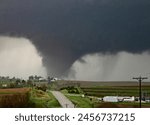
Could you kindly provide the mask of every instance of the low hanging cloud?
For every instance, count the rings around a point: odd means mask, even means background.
[[[99,53],[93,54],[89,54],[84,56],[79,60],[75,61],[71,68],[70,69],[67,79],[84,80],[104,81],[127,81],[132,80],[132,77],[141,75],[145,75],[148,76],[150,72],[150,53],[148,52],[144,52],[140,54],[134,54],[126,52],[119,52],[116,54],[112,54],[108,53],[104,54]]]
[[[0,75],[2,76],[6,76],[24,78],[28,78],[28,76],[33,75],[40,75],[45,77],[46,75],[46,70],[43,66],[42,61],[42,57],[40,56],[39,55],[36,49],[30,40],[26,38],[8,37],[4,36],[0,36]]]

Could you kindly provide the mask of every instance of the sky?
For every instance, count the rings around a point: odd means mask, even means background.
[[[130,56],[134,54],[140,56],[133,56],[131,63],[133,62],[137,63],[135,59],[139,58],[141,59],[137,65],[136,70],[140,66],[146,70],[149,65],[142,66],[145,60],[145,57],[149,57],[150,42],[150,18],[149,14],[150,10],[150,0],[0,0],[0,35],[12,38],[13,37],[22,37],[32,42],[39,54],[42,58],[42,63],[45,68],[46,66],[47,75],[59,77],[65,77],[72,78],[71,74],[73,68],[76,74],[75,74],[73,79],[87,79],[86,75],[81,77],[79,71],[75,68],[76,62],[80,62],[80,68],[85,70],[82,72],[88,72],[84,69],[86,62],[87,62],[87,65],[94,65],[86,61],[89,57],[98,63],[94,63],[95,67],[101,69],[98,73],[93,73],[92,80],[94,79],[98,80],[117,79],[114,75],[114,78],[102,77],[97,76],[103,72],[109,72],[108,67],[113,67],[111,72],[114,74],[119,73],[116,71],[120,70],[119,72],[123,72],[130,64],[127,63],[124,65],[121,63],[125,68],[115,67],[119,69],[114,69],[114,63],[117,64],[121,60],[114,61],[102,69],[100,65],[101,63],[101,55],[106,56],[113,56],[117,57],[121,54],[125,52],[126,53],[121,56],[125,56],[126,60],[131,60]],[[133,69],[131,74],[138,71]],[[144,73],[139,70],[139,73]],[[127,75],[124,79],[128,78]],[[140,58],[141,55],[144,58]],[[93,69],[90,66],[89,69]],[[127,59],[126,56],[129,56]],[[127,70],[125,74],[127,74]]]

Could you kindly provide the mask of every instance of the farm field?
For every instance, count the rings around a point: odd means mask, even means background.
[[[12,94],[16,93],[29,92],[30,90],[30,88],[15,88],[11,89],[0,89],[0,94],[7,94],[5,93]]]
[[[100,97],[109,96],[139,96],[139,87],[137,86],[98,86],[96,87],[81,87],[81,89],[84,93],[85,95],[92,96]],[[150,96],[150,86],[143,86],[142,89],[142,93],[145,94],[147,95],[145,96]]]
[[[19,108],[17,107],[24,108],[29,107],[30,105],[29,98],[30,100],[30,93],[29,95],[30,89],[28,88],[15,88],[13,89],[0,89],[0,107],[3,108],[1,107],[8,108]]]
[[[139,87],[137,86],[99,86],[95,87],[82,87],[81,89],[87,97],[88,96],[101,97],[101,98],[105,96],[132,96],[139,97]],[[139,107],[139,103],[137,102],[120,102],[114,103],[106,102],[108,103],[102,102],[97,102],[99,103],[95,103],[94,107],[97,108],[137,108]],[[150,86],[142,86],[142,98],[144,97],[148,97],[149,99],[150,95]],[[150,108],[150,104],[149,102],[147,103],[142,103],[142,107],[145,108]]]
[[[87,107],[86,108],[94,107],[92,108],[138,108],[139,106],[139,102],[136,101],[132,102],[118,102],[114,103],[108,102],[107,103],[102,101],[99,101],[95,98],[102,98],[105,96],[133,96],[138,98],[139,96],[139,86],[103,86],[93,86],[86,85],[88,86],[76,87],[71,86],[69,87],[64,87],[64,89],[62,88],[64,90],[60,90],[76,105],[77,105],[77,107],[83,108]],[[150,97],[150,87],[149,85],[146,85],[142,86],[142,97]],[[148,102],[144,103],[142,103],[142,107],[145,108],[150,108],[150,103]],[[85,96],[83,99],[82,94],[86,95]],[[80,92],[78,91],[76,90],[80,90]],[[77,88],[79,89],[76,89]]]
[[[55,86],[56,84],[58,88],[59,86],[60,88],[69,86],[73,86],[86,87],[93,87],[91,88],[96,87],[114,87],[112,86],[117,87],[115,86],[121,87],[125,87],[123,86],[129,87],[134,86],[138,86],[138,82],[134,81],[77,81],[73,80],[75,81],[71,80],[57,80],[59,81],[55,82]],[[145,86],[150,86],[150,82],[142,82],[142,85]]]
[[[81,94],[69,94],[65,91],[67,90],[62,90],[62,93],[64,93],[66,97],[72,101],[73,103],[74,105],[75,103],[76,108],[139,108],[139,103],[137,102],[105,102],[99,101],[95,98],[97,97],[86,96],[84,97],[83,98]],[[142,103],[142,107],[145,108],[150,108],[150,103]]]

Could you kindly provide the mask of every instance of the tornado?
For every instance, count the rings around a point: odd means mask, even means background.
[[[36,48],[38,52],[42,58],[42,63],[46,68],[48,76],[63,77],[67,77],[71,71],[76,66],[76,62],[80,62],[81,66],[87,61],[86,56],[93,58],[96,62],[95,57],[87,55],[110,55],[118,57],[118,54],[125,52],[129,57],[133,54],[143,55],[145,53],[149,53],[150,47],[150,18],[149,14],[150,10],[150,4],[149,0],[105,0],[42,0],[32,0],[28,1],[24,0],[1,0],[0,5],[0,35],[6,36],[17,37],[23,37],[29,39]],[[107,70],[112,66],[117,65],[117,60],[105,68]],[[106,71],[107,76],[109,76],[109,72]],[[81,78],[76,75],[76,79]],[[77,68],[74,72],[78,72]],[[100,66],[96,63],[98,68]],[[96,77],[94,75],[91,79]],[[147,57],[147,54],[143,58]],[[85,77],[81,77],[85,79]]]

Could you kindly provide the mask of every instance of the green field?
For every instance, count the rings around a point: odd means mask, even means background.
[[[84,93],[85,95],[92,96],[100,97],[109,96],[139,96],[139,87],[137,86],[99,86],[97,87],[82,87],[81,89]],[[144,86],[143,85],[142,90],[143,95],[144,93],[148,96],[150,96],[150,86]]]
[[[91,107],[98,108],[137,108],[139,107],[139,103],[137,101],[133,102],[126,102],[108,103],[107,101],[107,103],[100,101],[97,100],[98,97],[102,98],[105,96],[133,96],[138,97],[135,99],[138,99],[139,95],[139,86],[135,85],[127,86],[128,85],[116,86],[114,83],[113,86],[107,85],[96,86],[92,86],[88,84],[86,87],[86,82],[84,82],[84,86],[80,86],[74,87],[70,85],[70,87],[64,87],[64,90],[61,91],[78,107],[85,108],[83,107],[89,108],[93,108]],[[143,85],[142,88],[142,97],[150,97],[150,85]],[[73,93],[68,93],[71,92],[76,89],[74,88],[78,88],[78,90],[80,90],[79,94]],[[142,103],[142,107],[150,107],[150,103]],[[80,96],[83,94],[86,96],[84,98]],[[69,89],[72,88],[71,90]]]

